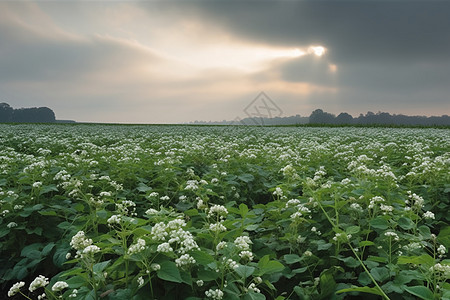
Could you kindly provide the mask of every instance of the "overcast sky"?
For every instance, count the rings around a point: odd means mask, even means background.
[[[43,106],[52,108],[58,118],[90,122],[159,123],[177,123],[198,120],[230,120],[247,117],[244,110],[261,91],[265,92],[281,110],[283,116],[299,115],[308,116],[316,107],[337,114],[344,111],[356,116],[360,113],[384,111],[412,115],[450,115],[450,1],[316,1],[181,1],[35,1],[0,1],[0,102],[8,102],[13,108]]]

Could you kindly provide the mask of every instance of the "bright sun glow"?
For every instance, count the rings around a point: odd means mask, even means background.
[[[310,46],[308,49],[308,53],[310,53],[320,57],[325,54],[326,49],[324,47],[320,46]]]

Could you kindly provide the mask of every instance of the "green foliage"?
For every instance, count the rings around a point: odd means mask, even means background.
[[[0,125],[0,252],[0,286],[5,297],[15,282],[25,282],[18,296],[35,298],[45,292],[49,299],[161,299],[345,299],[349,297],[381,297],[385,299],[448,299],[450,294],[448,249],[450,244],[448,181],[450,133],[444,129],[201,127],[165,126],[108,126],[92,125],[58,126]],[[31,293],[28,287],[40,274],[49,280]],[[60,281],[65,282],[60,289],[52,287]]]

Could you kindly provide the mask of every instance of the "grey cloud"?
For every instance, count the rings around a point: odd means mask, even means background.
[[[245,39],[272,44],[292,46],[319,44],[329,47],[331,59],[338,63],[362,61],[405,63],[417,60],[423,61],[449,59],[450,47],[450,36],[447,31],[450,26],[450,2],[444,1],[356,1],[244,1],[240,2],[218,1],[206,2],[189,2],[188,7],[183,6],[183,15],[204,19],[213,24],[220,25]]]

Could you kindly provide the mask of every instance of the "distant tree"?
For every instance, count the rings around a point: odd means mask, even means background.
[[[32,108],[26,108],[14,109],[10,107],[8,103],[0,103],[0,122],[6,122],[29,123],[54,123],[56,120],[54,112],[50,108],[46,107]]]
[[[14,109],[10,107],[9,104],[5,103],[0,103],[0,122],[12,122],[13,113]]]
[[[312,124],[333,124],[335,120],[335,116],[332,114],[325,112],[321,109],[315,109],[311,114],[309,118],[309,123]]]
[[[353,122],[353,117],[349,114],[345,112],[342,112],[337,116],[335,120],[335,124],[352,124]]]

